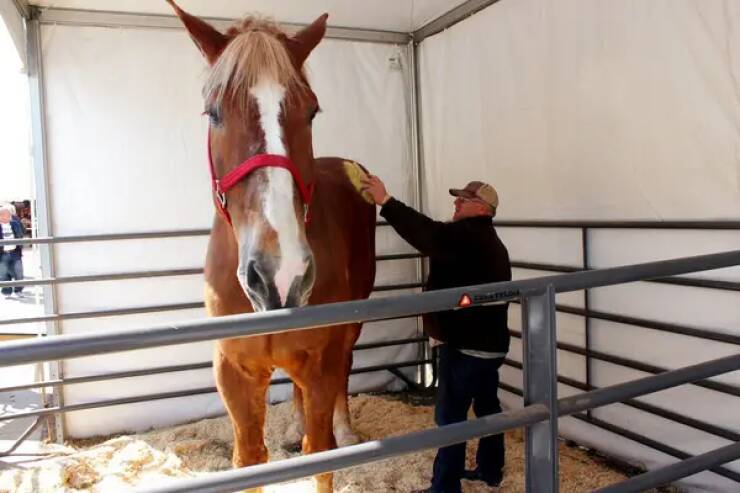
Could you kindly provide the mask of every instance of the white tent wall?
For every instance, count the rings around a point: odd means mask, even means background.
[[[707,220],[740,219],[740,3],[679,0],[645,2],[594,0],[502,0],[443,32],[424,40],[419,48],[424,163],[422,176],[424,204],[431,216],[449,218],[452,206],[447,189],[477,178],[494,183],[502,199],[498,219],[579,220]],[[740,293],[647,283],[592,290],[590,309],[736,334],[740,333]],[[590,230],[590,267],[602,267],[734,249],[740,245],[738,232],[622,230]],[[737,346],[592,319],[591,349],[674,369],[734,353]],[[503,228],[498,228],[514,260],[582,267],[581,230]],[[620,405],[594,410],[594,416],[694,455],[727,444],[726,440]],[[642,398],[648,402],[740,433],[738,398],[693,386],[685,386]],[[561,419],[562,434],[650,469],[675,459],[579,421]],[[641,372],[594,360],[592,368],[592,385],[604,386],[644,376]],[[581,317],[558,313],[558,340],[584,347],[585,326]],[[696,491],[730,491],[736,484],[710,472],[683,481]],[[559,374],[585,382],[585,359],[580,356],[558,350]],[[740,280],[740,268],[696,274],[707,279]],[[558,303],[583,308],[583,293],[558,295]],[[505,367],[502,381],[521,388],[521,371]],[[511,307],[511,329],[521,330],[518,304]],[[521,346],[515,338],[509,358],[521,361]],[[736,372],[715,380],[738,385],[740,375]],[[516,279],[547,273],[515,269]],[[519,405],[520,398],[503,392],[509,405]],[[575,390],[559,385],[564,396]],[[740,462],[726,466],[740,472]]]
[[[284,0],[178,0],[179,6],[195,15],[231,19],[238,18],[245,14],[257,12],[270,15],[281,22],[302,24],[309,23],[322,13],[326,12],[330,13],[330,26],[336,26],[406,33],[417,29],[460,4],[466,0],[374,0],[370,2],[364,2],[340,0],[314,0],[308,1]],[[31,4],[60,9],[80,9],[103,12],[110,11],[160,15],[172,15],[171,7],[163,0],[31,0]]]
[[[18,64],[25,69],[26,61],[26,49],[25,22],[19,8],[14,0],[0,0],[0,21],[4,24],[8,34],[15,48],[15,53],[17,56]]]
[[[42,36],[49,182],[55,236],[209,228],[214,214],[206,158],[206,119],[202,114],[201,85],[205,68],[202,58],[183,29],[144,29],[43,25]],[[386,178],[404,199],[413,201],[414,186],[409,139],[409,76],[406,46],[332,40],[324,40],[308,60],[309,77],[323,109],[314,125],[314,155],[337,155],[356,160]],[[207,237],[176,238],[64,244],[55,247],[56,276],[202,267]],[[59,285],[57,289],[59,312],[68,313],[203,301],[203,275]],[[209,416],[223,411],[216,393],[70,413],[65,417],[69,436],[80,437],[161,426]],[[213,386],[211,371],[203,370],[67,386],[64,390],[64,403],[69,405],[100,400]],[[201,343],[66,361],[65,377],[210,361],[212,343]],[[66,334],[97,332],[119,327],[134,327],[204,316],[202,308],[135,315],[63,321],[59,329]],[[355,367],[415,360],[418,347],[414,344],[356,352]],[[415,319],[366,325],[360,342],[400,339],[417,334]],[[380,262],[375,284],[416,282],[417,271],[413,260]],[[389,372],[352,376],[351,392],[399,385]],[[378,229],[378,254],[399,253],[409,248],[387,228]],[[281,385],[270,394],[273,401],[290,397],[290,388]],[[401,70],[388,61],[400,56]]]

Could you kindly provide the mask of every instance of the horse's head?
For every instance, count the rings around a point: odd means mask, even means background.
[[[303,63],[325,34],[327,14],[291,37],[269,22],[249,17],[223,34],[205,22],[183,11],[171,0],[167,0],[173,7],[210,66],[204,89],[205,113],[210,117],[209,146],[215,193],[224,219],[229,223],[239,247],[238,279],[256,310],[306,305],[315,279],[314,259],[306,237],[305,222],[314,180],[311,123],[319,108],[317,98],[309,86],[302,69]]]

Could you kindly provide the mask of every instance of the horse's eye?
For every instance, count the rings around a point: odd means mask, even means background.
[[[204,114],[207,114],[211,125],[217,126],[221,124],[221,116],[219,108],[213,106],[209,106],[204,112]]]

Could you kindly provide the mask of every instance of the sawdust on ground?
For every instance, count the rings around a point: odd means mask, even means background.
[[[0,493],[80,492],[103,493],[128,490],[136,486],[161,484],[176,478],[194,477],[231,468],[232,432],[228,418],[222,417],[135,435],[120,436],[115,438],[79,441],[55,450],[55,456],[42,462],[0,471]],[[407,492],[429,486],[435,449],[337,472],[334,479],[335,491],[342,493],[388,492]],[[431,406],[414,406],[396,399],[381,396],[361,395],[350,399],[350,410],[354,427],[363,440],[375,440],[433,427],[433,411]],[[588,491],[624,480],[627,476],[582,449],[564,444],[560,444],[560,465],[561,491],[574,493]],[[524,451],[521,430],[515,430],[506,434],[506,468],[501,493],[524,492]],[[269,407],[266,429],[266,441],[272,461],[297,455],[281,448],[282,434],[292,419],[291,403],[284,403]],[[295,493],[312,491],[312,480],[301,480],[266,488],[264,493]],[[470,493],[491,491],[483,483],[463,481],[463,492]],[[468,444],[467,465],[473,467],[477,440]]]

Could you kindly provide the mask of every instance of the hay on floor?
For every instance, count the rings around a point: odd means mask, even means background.
[[[98,443],[87,441],[69,445],[63,454],[37,464],[31,463],[22,468],[0,471],[0,493],[79,492],[104,493],[123,491],[142,485],[152,486],[178,478],[192,477],[231,468],[232,431],[228,418],[222,417],[136,435],[118,437]],[[428,486],[435,450],[427,451],[337,472],[334,479],[335,489],[338,493],[406,492]],[[395,399],[360,394],[350,400],[350,409],[355,429],[364,440],[374,440],[433,427],[433,409],[428,406],[413,406]],[[591,458],[584,450],[561,444],[560,449],[561,492],[584,492],[623,480],[627,475]],[[507,463],[501,493],[524,492],[524,453],[521,431],[513,431],[506,435]],[[282,434],[292,419],[290,402],[269,407],[266,430],[266,440],[272,461],[296,455],[280,448]],[[265,493],[295,493],[312,490],[310,479],[268,487]],[[463,492],[470,493],[491,491],[481,483],[463,481]],[[467,454],[468,467],[474,466],[476,442],[469,442]]]

